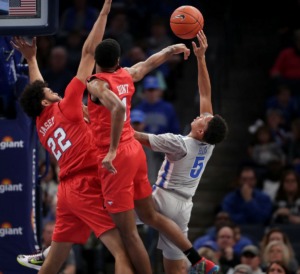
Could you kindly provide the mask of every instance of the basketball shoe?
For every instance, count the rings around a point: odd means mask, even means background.
[[[39,252],[39,253],[28,255],[18,255],[17,258],[18,263],[24,266],[38,270],[40,270],[43,263],[45,259],[45,258],[42,251]]]
[[[213,263],[212,261],[208,260],[203,257],[200,261],[191,267],[188,273],[191,274],[215,274],[219,272],[219,266]]]

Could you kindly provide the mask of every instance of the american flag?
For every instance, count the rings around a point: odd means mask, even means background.
[[[36,7],[36,0],[9,0],[9,15],[16,16],[22,16],[35,15],[37,14]]]

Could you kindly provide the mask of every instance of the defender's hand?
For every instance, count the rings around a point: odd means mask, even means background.
[[[16,49],[20,51],[26,60],[31,60],[29,59],[35,58],[37,50],[36,41],[36,37],[33,38],[32,43],[33,44],[30,44],[23,38],[19,36],[15,36],[10,43]]]

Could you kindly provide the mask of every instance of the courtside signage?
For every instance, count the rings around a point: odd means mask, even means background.
[[[22,140],[14,141],[12,137],[10,136],[5,136],[0,143],[0,150],[10,149],[23,148],[24,148],[24,140]]]
[[[4,222],[0,227],[0,237],[2,238],[8,236],[22,236],[23,234],[23,228],[21,227],[12,227],[12,224],[8,222]]]

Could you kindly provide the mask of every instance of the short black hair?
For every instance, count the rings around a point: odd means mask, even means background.
[[[40,115],[44,107],[42,106],[41,101],[46,98],[45,97],[44,89],[48,86],[46,82],[38,80],[37,80],[33,82],[33,83],[26,86],[24,92],[21,94],[20,101],[21,106],[27,115],[33,118],[35,118]]]
[[[102,67],[100,68],[108,69],[112,68],[117,65],[119,59],[121,54],[121,51],[119,43],[115,40],[110,38],[104,40],[96,47],[95,54],[95,60],[98,66]]]
[[[219,143],[224,140],[227,135],[228,131],[228,127],[226,121],[219,115],[214,115],[214,117],[208,122],[208,126],[205,132],[203,137],[204,141],[210,144],[215,144]]]

